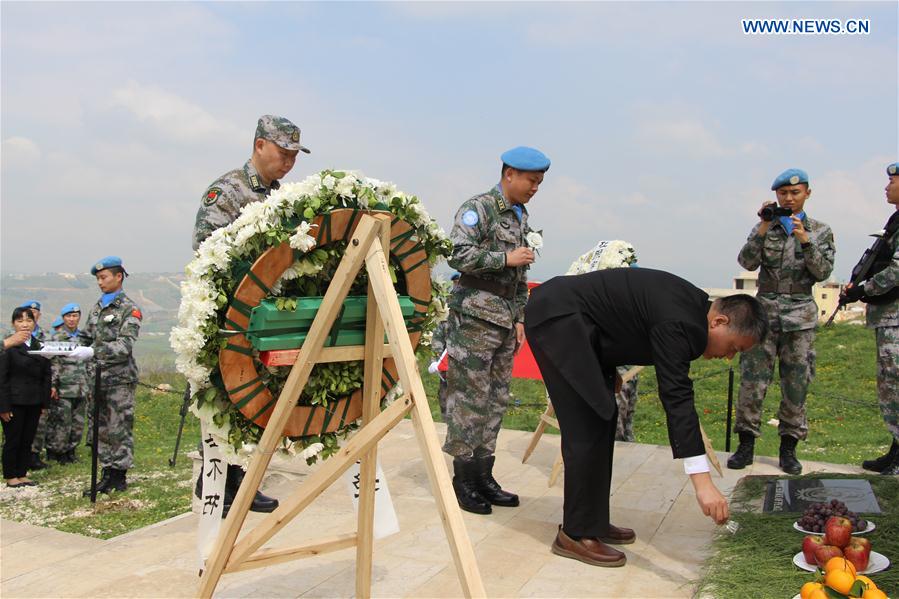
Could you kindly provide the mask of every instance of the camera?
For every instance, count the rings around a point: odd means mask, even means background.
[[[774,204],[765,206],[760,210],[759,214],[762,220],[767,221],[772,221],[776,218],[785,216],[788,217],[793,214],[792,210],[788,208],[783,208]]]

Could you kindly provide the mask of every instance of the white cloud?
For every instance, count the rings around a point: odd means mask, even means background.
[[[150,125],[176,141],[198,143],[216,141],[220,141],[224,138],[231,140],[246,139],[248,148],[251,135],[229,123],[218,119],[199,106],[161,88],[151,85],[143,85],[134,81],[130,81],[112,92],[112,105],[125,108],[142,122]]]
[[[42,153],[40,148],[37,143],[28,138],[14,136],[3,140],[2,145],[2,163],[3,169],[18,170],[27,170],[36,167],[41,159]]]

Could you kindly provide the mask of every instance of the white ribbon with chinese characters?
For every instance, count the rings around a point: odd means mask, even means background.
[[[373,535],[375,539],[380,539],[399,532],[399,526],[397,517],[386,480],[379,461],[376,460],[376,469],[375,482]],[[357,462],[347,470],[343,477],[353,501],[354,507],[358,515],[360,475],[361,462]]]
[[[227,473],[227,463],[224,459],[218,443],[207,430],[205,420],[201,420],[201,437],[203,449],[203,457],[202,470],[200,475],[201,483],[201,514],[199,519],[197,543],[200,571],[204,569],[206,561],[218,536],[221,525]]]

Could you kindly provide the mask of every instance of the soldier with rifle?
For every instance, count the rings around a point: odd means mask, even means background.
[[[838,307],[857,301],[866,302],[866,325],[875,330],[877,353],[877,386],[880,409],[888,430],[892,436],[892,445],[886,454],[876,459],[863,461],[862,468],[886,475],[899,475],[899,162],[887,166],[888,183],[885,189],[887,203],[896,208],[875,242],[864,254],[852,272],[851,280],[841,294]]]

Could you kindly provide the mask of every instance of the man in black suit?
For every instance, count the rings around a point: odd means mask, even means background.
[[[627,556],[608,545],[633,543],[635,532],[609,523],[609,496],[617,415],[615,396],[616,365],[655,365],[660,399],[667,414],[668,432],[674,458],[684,458],[702,511],[720,524],[728,520],[728,502],[711,481],[694,402],[692,382],[689,376],[690,361],[699,358],[729,358],[759,343],[767,334],[767,319],[757,299],[743,294],[717,299],[709,306],[708,295],[688,282],[667,272],[640,268],[621,268],[553,278],[533,290],[525,314],[526,333],[560,423],[565,474],[563,523],[552,547],[554,553],[600,566],[623,566]]]

